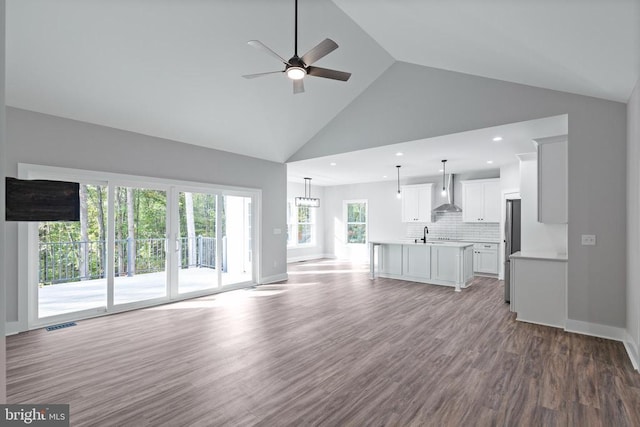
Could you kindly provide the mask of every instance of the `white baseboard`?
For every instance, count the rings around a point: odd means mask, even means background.
[[[6,336],[14,335],[23,332],[27,331],[27,328],[24,328],[19,321],[10,321],[6,322],[5,327]]]
[[[632,337],[627,333],[627,338],[624,342],[625,348],[630,359],[634,367],[638,371],[640,371],[640,353],[638,350],[638,345]]]
[[[617,341],[621,341],[624,345],[630,360],[635,370],[640,370],[640,353],[638,350],[638,345],[628,333],[626,329],[604,325],[567,319],[565,330],[569,332],[573,332]]]
[[[294,257],[288,257],[287,259],[287,263],[291,263],[323,259],[334,259],[336,255],[328,254],[313,254],[311,255],[306,255]]]
[[[569,332],[573,332],[582,334],[592,336],[625,342],[627,337],[626,329],[617,327],[593,323],[567,319],[566,323],[565,330]]]
[[[288,274],[286,273],[282,273],[284,274],[280,274],[271,276],[264,277],[259,280],[259,284],[266,284],[278,282],[287,280],[288,278]]]

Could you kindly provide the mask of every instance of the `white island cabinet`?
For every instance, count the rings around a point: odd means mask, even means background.
[[[370,266],[371,278],[380,277],[455,287],[456,292],[466,287],[473,276],[473,243],[451,242],[436,242],[418,243],[398,241],[375,241],[370,243]]]

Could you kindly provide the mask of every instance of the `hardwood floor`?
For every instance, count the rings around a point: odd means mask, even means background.
[[[468,289],[456,294],[452,288],[383,279],[369,280],[367,266],[323,261],[290,264],[290,279],[284,283],[201,298],[158,307],[78,322],[77,326],[50,332],[38,330],[7,338],[9,403],[70,403],[73,426],[213,426],[274,425],[529,426],[640,426],[640,374],[634,372],[621,343],[515,321],[502,300],[502,282],[481,277]]]

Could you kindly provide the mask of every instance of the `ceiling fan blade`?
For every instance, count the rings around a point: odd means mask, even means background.
[[[336,80],[345,81],[349,80],[351,73],[345,72],[329,69],[317,67],[310,66],[308,69],[308,74],[312,76],[327,78]]]
[[[282,73],[285,71],[274,71],[270,72],[266,72],[253,74],[246,75],[243,75],[242,77],[247,79],[251,79],[267,75],[274,74]]]
[[[287,62],[289,61],[283,58],[274,51],[265,45],[261,42],[257,40],[251,40],[247,42],[251,46],[257,49],[261,50],[270,55],[276,58],[285,64],[291,65]]]
[[[306,53],[301,57],[302,61],[308,66],[325,56],[339,47],[332,39],[327,38]]]
[[[303,79],[298,79],[300,80],[293,80],[293,93],[295,94],[302,93],[305,91],[304,88],[304,84]]]

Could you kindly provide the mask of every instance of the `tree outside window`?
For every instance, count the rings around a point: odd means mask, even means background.
[[[294,246],[313,245],[315,242],[315,208],[304,206],[296,206],[291,200],[288,204],[288,229],[287,244],[290,246]]]
[[[367,201],[346,201],[346,223],[347,231],[346,242],[352,244],[363,244],[367,243]]]

